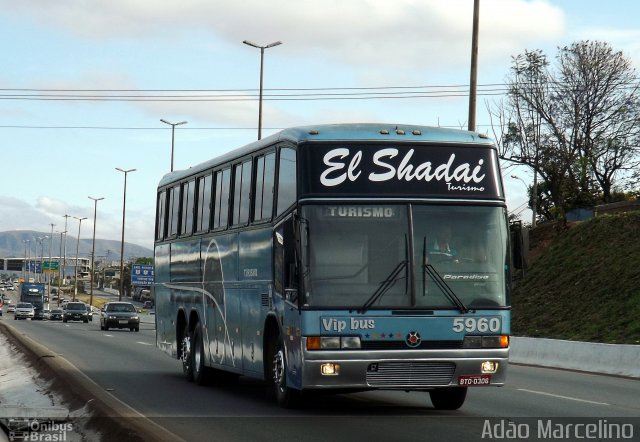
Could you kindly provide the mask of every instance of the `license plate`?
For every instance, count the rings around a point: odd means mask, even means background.
[[[491,374],[482,374],[480,375],[462,375],[458,377],[458,385],[463,386],[485,386],[490,385],[491,381]]]
[[[126,319],[123,320],[122,318],[120,321],[119,319],[119,323],[122,324],[128,324],[128,320]]]

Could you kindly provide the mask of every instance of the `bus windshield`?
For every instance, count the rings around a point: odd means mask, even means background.
[[[507,227],[503,208],[485,206],[413,205],[308,205],[301,208],[302,263],[304,270],[304,304],[311,307],[340,307],[364,309],[389,308],[451,309],[461,305],[471,308],[491,308],[507,306],[505,265],[507,257]]]

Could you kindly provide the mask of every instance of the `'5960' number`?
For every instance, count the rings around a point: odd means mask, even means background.
[[[500,318],[496,317],[486,318],[488,317],[482,317],[480,318],[455,318],[453,321],[453,332],[466,332],[468,333],[477,332],[483,333],[486,332],[499,332],[501,329],[501,323]]]

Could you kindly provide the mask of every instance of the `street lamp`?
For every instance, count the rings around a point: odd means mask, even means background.
[[[74,290],[73,301],[77,300],[76,299],[77,291],[77,282],[78,274],[77,270],[78,266],[79,244],[81,227],[81,224],[83,220],[87,219],[86,217],[80,218],[74,216],[73,218],[77,219],[79,222],[76,253],[75,264],[74,285]]]
[[[115,169],[124,173],[124,181],[123,204],[122,231],[121,244],[120,269],[120,280],[119,301],[123,300],[122,299],[122,295],[124,290],[124,248],[125,226],[125,218],[126,200],[127,178],[127,174],[137,170],[135,169],[124,170],[120,168]]]
[[[160,119],[160,121],[171,126],[172,126],[172,130],[171,151],[171,167],[170,171],[173,172],[174,168],[174,140],[175,126],[186,124],[188,123],[187,121],[183,121],[176,123],[171,123],[163,119]]]
[[[65,219],[64,239],[63,256],[62,277],[62,284],[63,286],[66,279],[66,260],[67,240],[67,236],[68,230],[67,226],[68,218],[71,216],[67,214],[64,215]]]
[[[26,273],[28,268],[30,270],[28,266],[27,268],[27,246],[29,242],[29,240],[22,240],[22,241],[25,245],[25,255],[24,264],[23,278],[24,282],[29,282],[29,281]]]
[[[44,271],[43,267],[44,255],[44,246],[43,241],[49,237],[45,235],[46,236],[38,237],[36,239],[36,269],[37,271],[38,253],[37,246],[39,243],[41,249],[39,263],[40,261],[40,272],[37,277],[37,283],[44,282],[46,281],[42,281],[41,275],[43,275],[43,271]]]
[[[523,179],[516,175],[510,175],[511,178],[516,179],[522,182],[525,186],[527,190],[528,195],[530,198],[530,202],[533,198],[535,203],[535,198],[537,198],[537,195],[533,194],[529,194],[529,191],[530,187]],[[536,224],[536,214],[535,205],[532,210],[532,215],[531,228],[535,228]]]
[[[259,97],[259,110],[258,133],[258,140],[262,139],[261,138],[262,116],[262,108],[263,86],[263,70],[264,50],[268,48],[274,47],[283,43],[278,41],[262,46],[247,40],[244,40],[243,43],[256,48],[260,49],[260,74]]]
[[[97,207],[97,202],[104,199],[104,197],[96,198],[89,196],[88,198],[94,201],[94,213],[93,234],[92,247],[91,264],[90,287],[90,300],[89,305],[92,306],[93,297],[94,275],[94,269],[95,247],[95,235],[96,229]]]
[[[51,234],[49,238],[49,266],[48,271],[49,269],[48,276],[48,287],[49,297],[51,294],[51,290],[52,268],[52,244],[54,228],[55,224],[54,223],[50,223],[51,227]]]

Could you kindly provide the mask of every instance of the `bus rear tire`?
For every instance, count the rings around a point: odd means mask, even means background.
[[[467,393],[467,387],[454,387],[450,388],[440,388],[429,392],[431,401],[434,407],[439,410],[457,410],[464,404]]]
[[[287,379],[288,365],[284,343],[282,339],[279,339],[277,346],[275,346],[275,350],[272,361],[272,386],[277,403],[284,408],[296,408],[300,406],[301,402],[301,393],[299,390],[293,389],[287,386]]]

